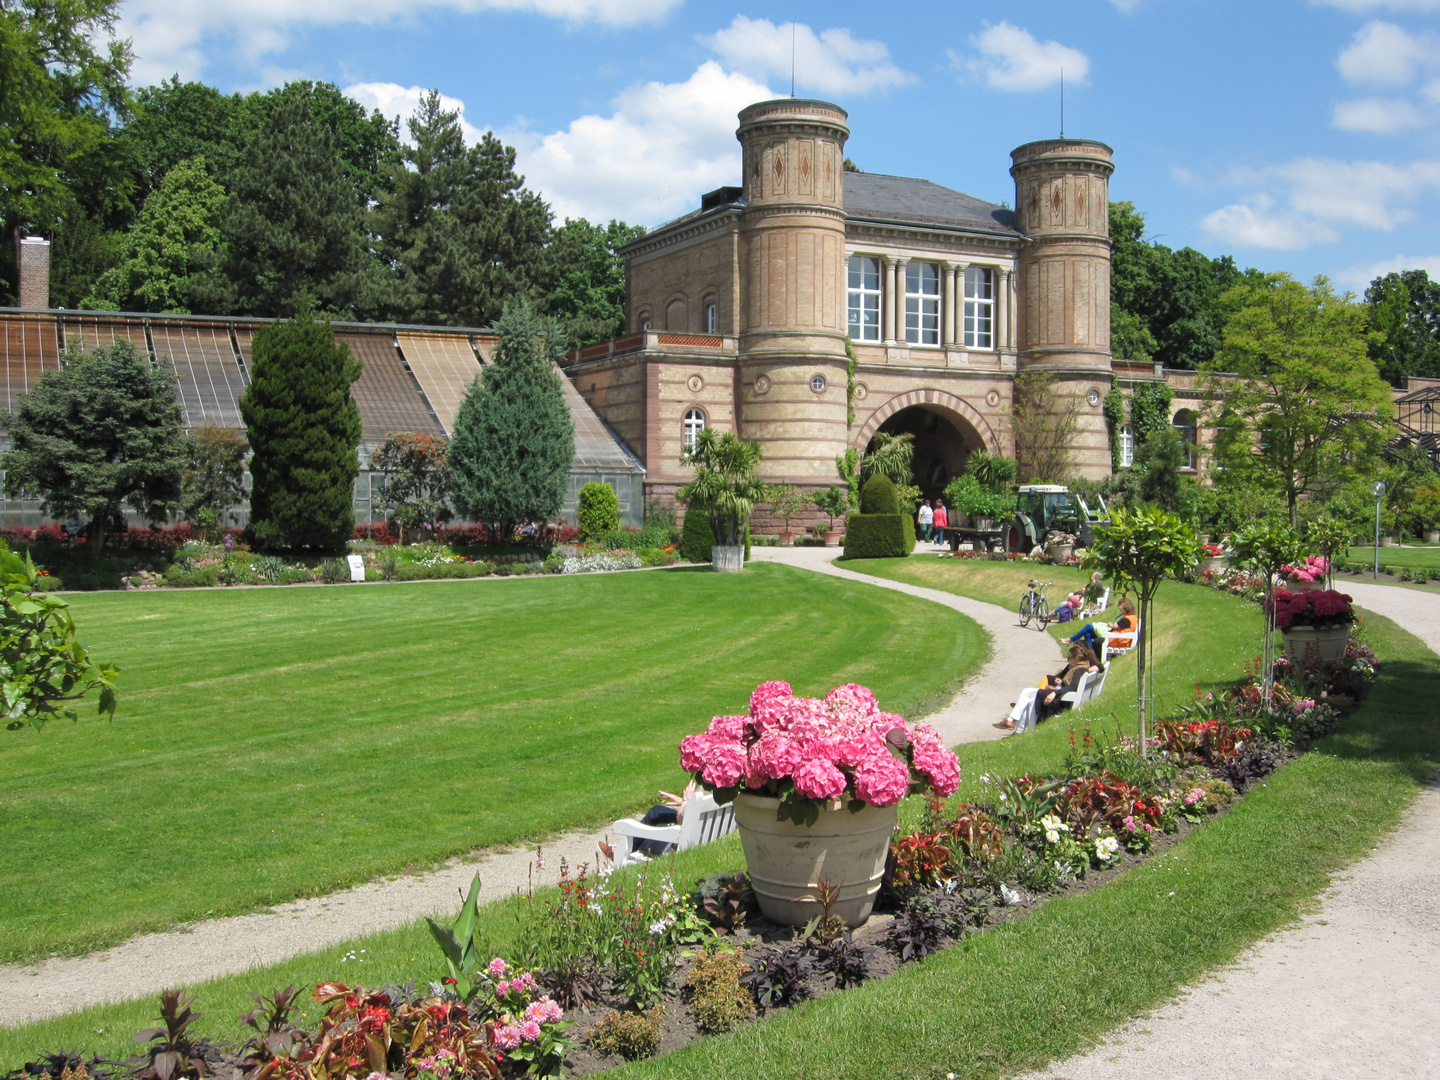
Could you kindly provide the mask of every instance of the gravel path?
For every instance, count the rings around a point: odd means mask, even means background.
[[[1341,876],[1321,898],[1321,910],[1250,948],[1235,965],[1186,988],[1173,1002],[1110,1033],[1094,1050],[1060,1063],[1025,1080],[1209,1080],[1298,1080],[1440,1076],[1440,811],[1440,786],[1424,791],[1399,829]],[[1380,585],[1347,582],[1341,586],[1359,605],[1396,620],[1440,655],[1440,595]]]
[[[439,871],[371,883],[325,897],[302,900],[250,915],[211,920],[166,932],[143,935],[106,950],[74,958],[56,958],[34,964],[0,966],[0,1026],[13,1026],[99,1004],[152,996],[167,987],[208,980],[275,963],[369,933],[406,925],[423,916],[452,915],[475,873],[481,874],[484,900],[498,899],[526,887],[534,851],[517,850],[457,859]],[[756,560],[782,562],[934,600],[976,619],[995,639],[995,655],[948,707],[928,718],[951,744],[1003,737],[991,724],[1007,714],[1014,690],[1056,665],[1057,650],[1050,636],[1018,628],[1014,615],[988,604],[836,569],[831,564],[839,549],[755,549]],[[575,862],[595,862],[597,843],[605,834],[572,833],[545,845],[547,881],[561,856]]]

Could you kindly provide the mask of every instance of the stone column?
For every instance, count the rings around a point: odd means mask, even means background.
[[[956,322],[955,333],[955,340],[958,347],[966,349],[964,335],[965,289],[965,279],[970,263],[963,261],[956,264],[956,281],[957,285],[955,318]]]
[[[883,311],[883,338],[886,345],[896,345],[896,315],[897,309],[896,286],[896,272],[897,260],[891,256],[884,256]]]
[[[997,352],[1011,344],[1009,320],[1011,308],[1010,285],[1011,272],[1007,269],[995,268],[995,298],[994,343]]]
[[[897,344],[903,347],[909,344],[906,334],[906,308],[905,304],[906,288],[906,269],[910,259],[901,257],[895,259],[896,301],[895,337]]]
[[[943,288],[944,294],[942,320],[942,345],[948,348],[953,345],[956,339],[956,318],[957,312],[956,291],[957,277],[956,273],[957,263],[947,262],[945,266],[945,276]],[[960,281],[963,287],[963,277]]]

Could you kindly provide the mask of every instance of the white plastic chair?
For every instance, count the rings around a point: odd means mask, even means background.
[[[1014,734],[1018,734],[1030,728],[1035,726],[1035,705],[1038,688],[1031,685],[1020,692],[1008,718]]]
[[[1108,609],[1111,591],[1109,587],[1106,587],[1096,603],[1082,607],[1076,618],[1081,620],[1090,619],[1103,613]]]
[[[1083,673],[1077,685],[1075,690],[1062,695],[1060,700],[1071,708],[1075,708],[1089,700],[1089,689],[1096,676],[1087,671]]]
[[[718,807],[712,793],[699,791],[686,802],[683,820],[677,824],[658,826],[645,825],[636,819],[624,819],[614,822],[612,829],[616,836],[613,861],[616,868],[648,861],[648,856],[637,850],[639,842],[647,840],[674,845],[678,852],[720,839],[735,828],[733,803]]]

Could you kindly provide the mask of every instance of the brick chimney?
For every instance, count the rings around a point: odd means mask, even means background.
[[[26,309],[48,309],[49,303],[50,241],[37,237],[16,237],[17,292],[18,307]]]

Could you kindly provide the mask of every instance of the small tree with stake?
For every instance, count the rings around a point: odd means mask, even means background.
[[[1193,529],[1177,516],[1157,509],[1142,507],[1137,509],[1119,509],[1113,514],[1111,525],[1097,535],[1084,565],[1088,569],[1098,569],[1119,587],[1134,590],[1137,596],[1141,631],[1137,636],[1137,698],[1138,732],[1142,754],[1148,754],[1148,741],[1152,715],[1152,675],[1150,668],[1152,654],[1148,644],[1154,634],[1154,598],[1161,583],[1167,578],[1178,577],[1198,565],[1202,549]]]
[[[792,519],[800,514],[807,502],[806,496],[793,484],[768,485],[765,496],[773,513],[782,518],[784,534],[791,534],[790,524]]]
[[[1235,558],[1241,566],[1264,577],[1264,601],[1263,605],[1265,626],[1262,647],[1263,678],[1262,699],[1267,710],[1271,703],[1273,692],[1274,645],[1275,624],[1274,581],[1282,567],[1299,561],[1303,556],[1299,538],[1288,524],[1259,524],[1231,536],[1231,543]]]

